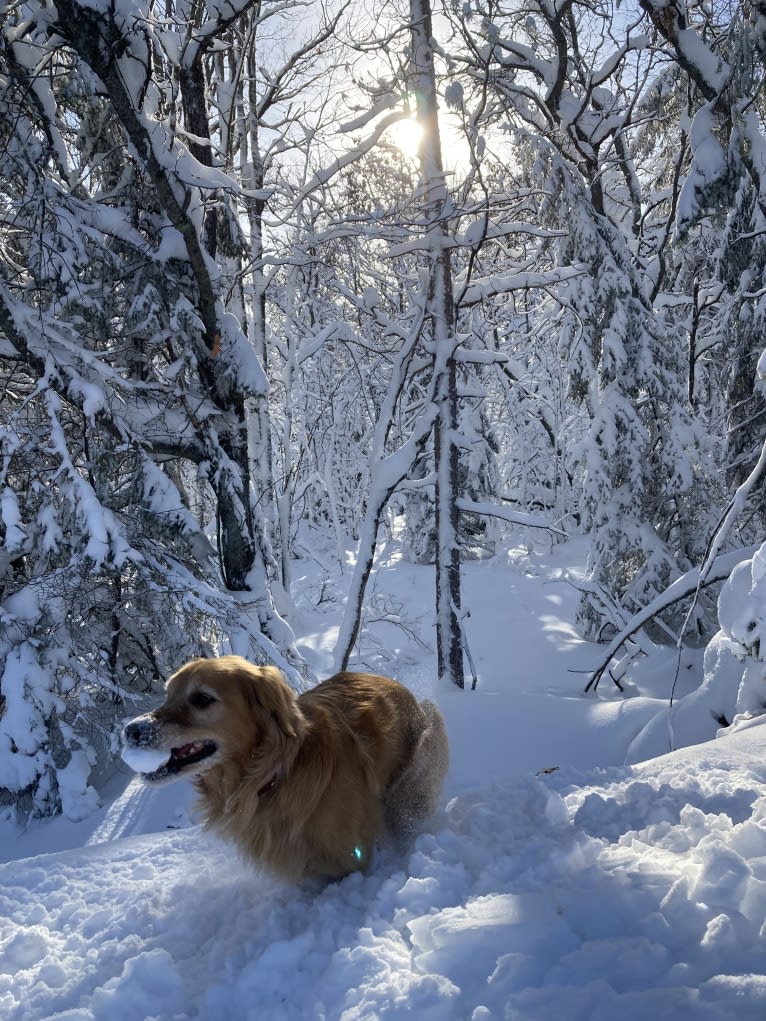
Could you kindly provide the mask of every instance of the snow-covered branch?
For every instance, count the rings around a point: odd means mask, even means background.
[[[472,280],[463,293],[461,304],[467,306],[489,300],[499,295],[518,290],[552,288],[560,284],[570,282],[584,276],[586,271],[582,267],[572,266],[563,266],[547,271],[525,271],[494,275]]]
[[[59,0],[57,30],[103,82],[136,156],[146,168],[170,221],[183,239],[190,267],[193,272],[198,292],[198,311],[203,325],[204,341],[209,353],[216,349],[220,328],[216,306],[217,298],[210,266],[202,248],[198,227],[190,214],[193,196],[172,170],[178,154],[167,150],[168,139],[157,123],[150,122],[137,105],[134,91],[127,85],[132,77],[116,55],[124,50],[124,39],[116,24],[99,11],[81,5],[75,0]]]
[[[567,537],[567,533],[544,519],[533,514],[516,511],[498,505],[485,502],[478,502],[460,497],[457,501],[457,506],[461,512],[497,518],[511,524],[520,526],[545,530],[562,539]]]
[[[629,620],[609,644],[602,657],[599,665],[593,672],[585,688],[586,692],[597,687],[603,674],[620,648],[638,631],[658,615],[676,603],[692,596],[701,588],[727,579],[737,564],[752,557],[760,546],[754,545],[717,556],[705,566],[705,570],[699,567],[694,568],[675,580],[669,587]]]

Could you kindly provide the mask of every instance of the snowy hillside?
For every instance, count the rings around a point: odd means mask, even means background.
[[[436,695],[448,719],[453,755],[443,810],[405,859],[381,853],[370,872],[321,889],[285,887],[240,864],[229,848],[187,823],[188,790],[179,785],[150,793],[132,780],[115,800],[85,821],[35,823],[22,835],[3,823],[0,877],[0,1016],[9,1021],[78,1021],[352,1019],[582,1021],[762,1021],[766,1014],[766,732],[758,721],[723,738],[629,767],[621,764],[642,727],[662,708],[662,670],[629,683],[625,700],[604,682],[594,698],[580,694],[598,651],[577,638],[570,622],[577,594],[563,576],[571,550],[551,556],[519,556],[466,567],[466,591],[472,611],[469,634],[480,677],[476,692],[432,691],[428,618],[419,621],[419,641],[388,621],[373,625],[366,653],[369,666],[397,674],[419,693]],[[302,650],[320,673],[329,670],[339,607],[326,599],[316,606],[315,582],[307,574],[297,624]],[[430,572],[383,555],[376,578],[376,588],[410,620],[427,600]]]

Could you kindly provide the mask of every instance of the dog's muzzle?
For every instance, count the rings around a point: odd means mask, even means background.
[[[213,756],[218,750],[215,742],[208,740],[201,740],[190,742],[174,747],[162,747],[161,730],[156,720],[151,716],[137,718],[126,725],[122,733],[122,759],[147,782],[158,783],[176,779],[180,774],[193,771],[194,767]]]

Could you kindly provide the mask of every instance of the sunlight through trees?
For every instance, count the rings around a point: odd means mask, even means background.
[[[320,549],[344,568],[348,588],[335,659],[354,665],[370,604],[367,584],[381,540],[394,537],[407,557],[435,567],[435,674],[462,687],[472,638],[460,584],[461,562],[495,555],[504,543],[586,537],[591,551],[578,616],[584,635],[602,642],[621,635],[648,605],[663,604],[642,626],[653,642],[706,644],[719,629],[715,588],[704,586],[676,601],[661,597],[703,564],[734,493],[746,492],[718,553],[757,548],[766,526],[766,489],[759,471],[766,431],[766,152],[763,81],[766,34],[764,5],[689,7],[645,0],[635,10],[582,0],[507,5],[493,0],[444,5],[385,3],[371,11],[351,0],[210,4],[33,0],[7,5],[0,33],[0,426],[0,798],[42,815],[59,810],[58,776],[77,755],[96,778],[109,770],[115,721],[189,656],[230,651],[281,664],[297,687],[310,679],[291,632],[293,564]],[[749,616],[760,621],[759,580],[752,574]],[[761,644],[754,639],[747,654],[762,667]]]

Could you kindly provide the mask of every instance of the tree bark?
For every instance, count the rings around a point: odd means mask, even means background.
[[[436,477],[436,525],[438,545],[436,563],[436,631],[438,676],[464,688],[464,676],[462,641],[460,624],[461,588],[457,493],[459,451],[455,440],[458,404],[455,353],[457,343],[449,239],[450,198],[445,184],[438,119],[430,0],[410,0],[411,32],[411,84],[415,94],[417,115],[423,130],[419,158],[425,217],[426,239],[430,262],[428,310],[431,319],[437,416],[434,427],[434,450]]]

